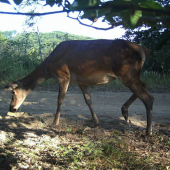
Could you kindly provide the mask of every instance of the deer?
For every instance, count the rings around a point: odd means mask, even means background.
[[[126,86],[132,91],[132,95],[124,104],[121,109],[122,114],[125,120],[128,121],[128,109],[131,104],[138,98],[142,101],[146,109],[147,120],[146,135],[152,135],[152,110],[154,98],[148,93],[146,88],[146,84],[141,81],[141,75],[142,67],[144,63],[149,57],[149,52],[147,48],[143,46],[124,40],[120,39],[112,40],[106,40],[102,39],[100,40],[73,40],[65,41],[61,42],[41,64],[33,71],[28,75],[23,78],[16,81],[10,84],[5,86],[4,89],[12,91],[12,97],[9,109],[10,112],[16,112],[23,102],[28,94],[34,90],[36,86],[51,78],[52,78],[58,83],[59,87],[57,106],[55,117],[52,124],[52,127],[55,128],[59,125],[60,114],[62,106],[69,84],[77,84],[81,90],[83,94],[86,103],[90,110],[94,123],[94,127],[99,127],[99,121],[95,112],[94,111],[92,103],[91,96],[89,89],[90,86],[106,84],[114,80],[118,79]]]

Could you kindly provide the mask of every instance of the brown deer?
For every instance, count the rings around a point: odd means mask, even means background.
[[[122,114],[127,122],[128,118],[128,108],[137,97],[145,104],[147,115],[147,125],[146,134],[149,135],[152,133],[152,114],[153,98],[146,90],[145,85],[140,78],[141,70],[145,60],[149,58],[149,53],[146,48],[124,40],[78,40],[74,41],[66,41],[59,44],[48,57],[42,62],[40,66],[31,73],[25,77],[9,85],[5,86],[5,90],[12,90],[12,98],[10,106],[9,111],[14,112],[18,109],[28,94],[33,91],[35,87],[48,79],[52,78],[56,80],[59,85],[58,101],[58,105],[55,117],[52,126],[56,127],[59,123],[59,120],[61,108],[64,98],[68,88],[69,83],[74,84],[78,84],[84,96],[84,98],[91,112],[93,119],[95,127],[99,126],[99,121],[93,109],[89,90],[89,86],[104,84],[108,83],[116,79],[118,79],[134,93],[122,107]]]

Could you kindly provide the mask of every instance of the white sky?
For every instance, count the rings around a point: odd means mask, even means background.
[[[108,39],[112,39],[119,38],[124,34],[125,30],[118,27],[115,28],[110,30],[105,31],[101,30],[97,30],[93,28],[89,28],[85,26],[83,26],[77,21],[66,17],[66,13],[61,13],[63,14],[54,14],[43,16],[38,25],[39,27],[39,31],[41,32],[45,32],[60,31],[70,33],[72,34],[86,36],[96,38]],[[23,30],[23,24],[26,18],[25,16],[16,15],[12,15],[0,14],[0,31],[4,31],[17,30],[17,32],[22,32]],[[4,3],[0,3],[0,11],[15,12],[16,12],[12,6]],[[55,4],[53,7],[47,6],[43,7],[43,9],[38,9],[37,13],[38,12],[44,12],[57,11],[58,7]],[[108,25],[100,21],[97,21],[94,26],[103,27],[108,27]],[[88,21],[86,20],[82,22],[85,22],[87,25]],[[25,12],[27,11],[23,11],[21,12]]]

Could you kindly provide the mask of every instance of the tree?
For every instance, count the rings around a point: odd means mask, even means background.
[[[17,33],[17,31],[15,30],[11,31],[5,31],[3,32],[3,36],[8,39],[12,39]]]
[[[3,50],[4,46],[7,42],[7,40],[4,35],[0,32],[0,57],[1,59],[1,54]]]
[[[59,11],[46,13],[22,13],[18,12],[16,13],[4,12],[0,12],[0,13],[11,14],[38,16],[50,14],[55,13],[67,12],[67,17],[78,20],[82,25],[104,30],[111,29],[117,26],[122,25],[126,28],[136,28],[144,24],[148,26],[153,26],[160,22],[164,24],[165,26],[169,27],[170,23],[170,4],[168,0],[114,0],[110,1],[98,0],[76,0],[72,3],[68,0],[42,0],[48,5],[52,6],[55,4],[63,10]],[[108,28],[99,28],[92,25],[88,25],[82,22],[84,18],[89,19],[92,23],[97,21],[100,18],[108,24]],[[78,15],[74,18],[70,16],[71,12],[76,12],[74,11],[78,11]],[[13,0],[17,5],[21,4],[22,0]],[[9,3],[7,0],[0,0],[0,2]],[[41,0],[36,0],[39,1]]]
[[[127,30],[123,38],[137,43],[142,45],[147,46],[150,52],[150,56],[149,61],[145,63],[144,68],[144,70],[153,71],[158,72],[164,74],[164,73],[169,74],[170,72],[170,67],[169,62],[170,64],[170,39],[169,41],[170,33],[170,28],[166,28],[161,24],[159,25],[156,26],[158,27],[151,27],[147,29],[141,30],[140,28],[135,30]]]
[[[26,18],[24,26],[28,27],[26,29],[26,30],[29,29],[33,30],[32,31],[37,33],[39,45],[39,52],[41,60],[42,61],[43,61],[42,57],[41,44],[40,36],[39,32],[38,23],[40,19],[41,18],[37,18],[39,17],[28,15],[30,16],[26,16],[28,17]],[[30,10],[30,8],[32,9],[28,12],[31,13],[35,13],[35,12],[39,6],[42,8],[42,5],[36,1],[28,0],[30,1],[24,1],[24,3],[23,3],[18,7],[21,9],[23,9],[25,7],[29,7]],[[28,33],[27,40],[27,42],[30,34],[30,33]]]

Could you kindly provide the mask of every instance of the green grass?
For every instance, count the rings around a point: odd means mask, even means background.
[[[30,60],[26,57],[14,56],[16,57],[6,56],[8,57],[4,57],[0,58],[0,86],[1,86],[7,83],[18,80],[18,79],[22,78],[27,75],[32,71],[38,66],[40,62],[36,59],[32,60]]]
[[[162,75],[154,72],[150,72],[146,74],[143,73],[141,77],[141,80],[147,84],[149,90],[151,90],[155,92],[166,92],[166,91],[170,92],[170,75]]]
[[[40,61],[34,56],[26,56],[20,57],[22,56],[17,56],[13,57],[9,56],[8,57],[4,57],[0,58],[0,88],[11,82],[15,81],[22,78],[27,75],[37,67],[40,63]],[[142,81],[146,83],[149,90],[155,92],[161,92],[170,91],[170,75],[163,75],[153,72],[143,72],[141,76]],[[129,89],[123,85],[123,83],[118,80],[116,80],[106,85],[95,86],[91,87],[92,91],[129,91]],[[40,89],[48,89],[56,90],[56,83],[54,80],[50,79],[38,87]],[[69,87],[69,91],[76,91],[77,89],[77,85],[70,85]]]

